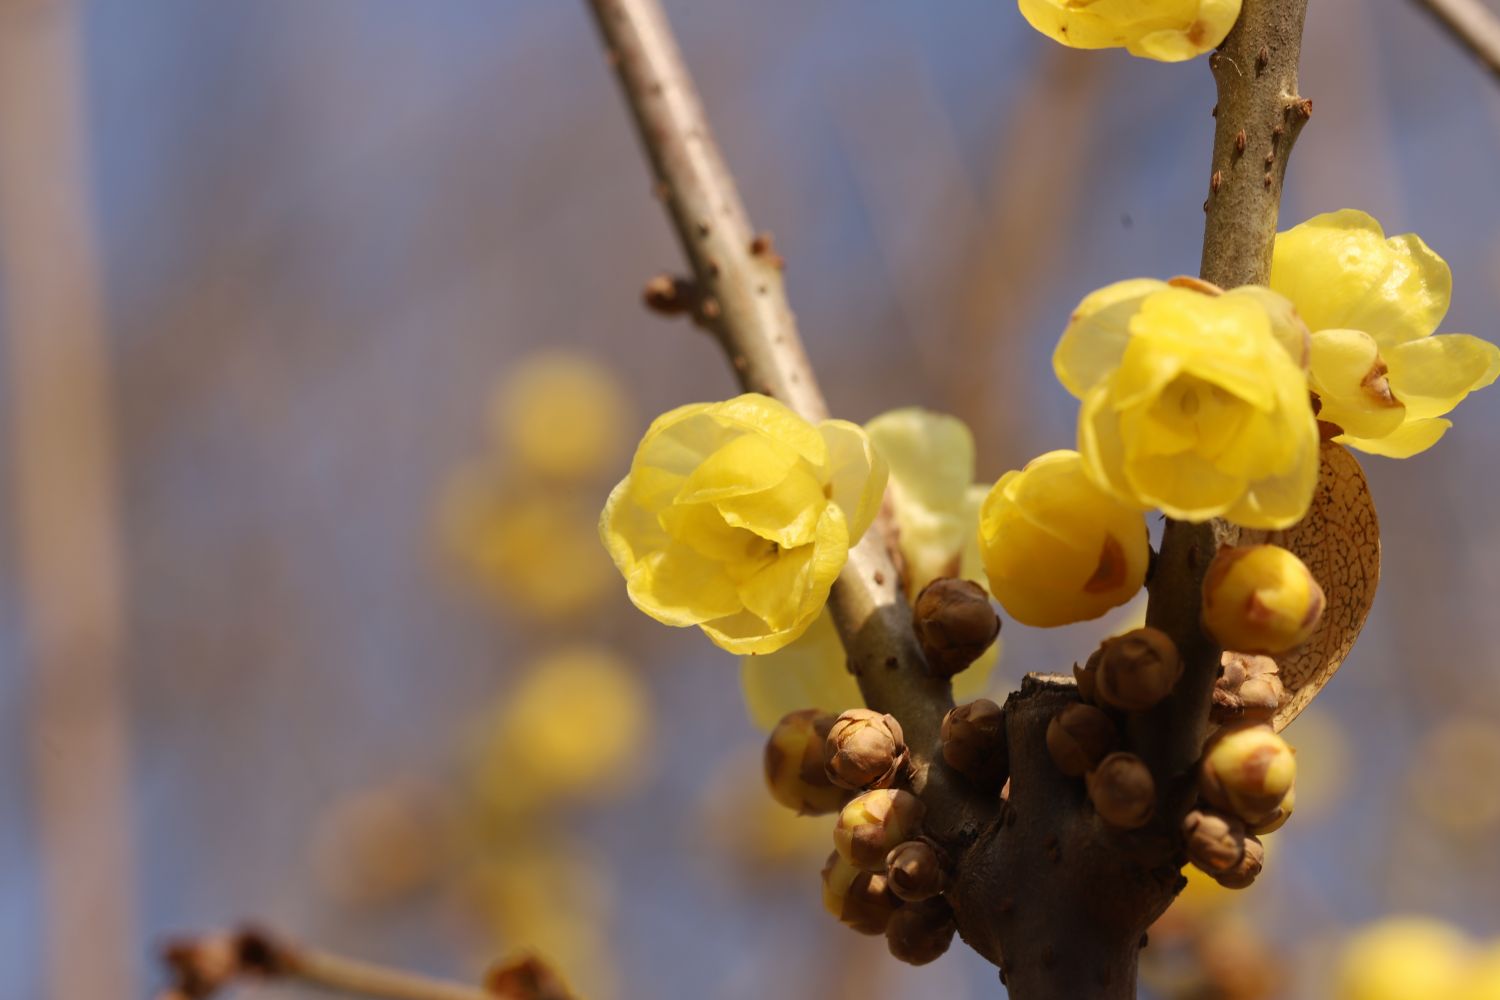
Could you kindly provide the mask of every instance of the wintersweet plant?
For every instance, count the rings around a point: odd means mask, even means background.
[[[1166,62],[1180,62],[1211,51],[1223,41],[1241,12],[1241,0],[1019,0],[1020,12],[1035,29],[1064,45],[1082,49],[1125,48],[1133,55]]]

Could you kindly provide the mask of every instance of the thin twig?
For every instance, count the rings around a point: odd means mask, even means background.
[[[1500,17],[1480,0],[1414,0],[1417,4],[1433,14],[1457,42],[1488,68],[1491,73],[1500,79]]]

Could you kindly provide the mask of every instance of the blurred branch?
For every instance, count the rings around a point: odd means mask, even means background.
[[[714,140],[695,86],[658,0],[589,0],[611,64],[617,73],[662,198],[693,270],[699,301],[717,306],[698,310],[719,339],[744,388],[776,397],[810,420],[825,419],[828,410],[809,365],[784,291],[780,263],[767,236],[755,235],[734,182]],[[925,767],[937,750],[942,717],[953,704],[948,681],[930,676],[911,626],[911,614],[880,523],[852,548],[829,605],[867,705],[898,717],[917,758],[915,786],[933,803],[964,806],[932,811],[936,837],[972,827],[993,813],[995,804],[967,789],[947,769]]]
[[[1427,10],[1440,21],[1455,41],[1465,48],[1495,75],[1500,78],[1500,17],[1480,0],[1414,0],[1417,4]]]
[[[46,990],[55,998],[110,997],[136,981],[128,724],[120,683],[123,590],[109,362],[89,206],[75,10],[66,2],[0,3],[0,277],[3,281],[6,399],[13,466],[10,480],[30,693],[29,746],[34,778],[35,846],[40,862]]]
[[[171,942],[161,954],[170,976],[170,985],[157,1000],[205,1000],[242,981],[258,980],[310,986],[368,1000],[571,1000],[571,994],[554,971],[536,958],[527,956],[506,963],[489,972],[483,988],[393,969],[293,944],[254,928]]]

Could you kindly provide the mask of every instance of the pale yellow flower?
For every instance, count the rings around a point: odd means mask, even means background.
[[[886,467],[860,426],[830,419],[815,427],[776,400],[747,393],[726,402],[682,406],[653,421],[636,452],[629,474],[612,492],[600,520],[600,535],[627,582],[629,597],[644,612],[669,626],[699,626],[717,644],[734,653],[767,653],[783,647],[801,635],[820,614],[851,545],[861,537],[877,513],[886,482]]]
[[[1348,942],[1342,957],[1335,1000],[1405,1000],[1450,998],[1455,996],[1467,973],[1472,959],[1472,944],[1460,930],[1436,920],[1416,917],[1397,917],[1384,920],[1363,929]]]
[[[622,432],[630,423],[630,408],[625,391],[616,376],[596,360],[580,353],[560,351],[540,353],[523,359],[503,374],[490,400],[490,421],[502,453],[514,458],[522,471],[544,477],[569,480],[587,479],[603,473],[627,445]]]
[[[1156,507],[1174,518],[1196,522],[1219,516],[1252,528],[1284,528],[1301,519],[1311,502],[1319,461],[1318,433],[1301,364],[1302,331],[1293,311],[1265,288],[1240,288],[1225,292],[1197,282],[1186,285],[1141,279],[1114,284],[1087,297],[1074,313],[1054,355],[1054,368],[1062,384],[1082,401],[1078,431],[1079,450],[1090,478],[1118,499],[1145,509]]]
[[[1133,55],[1166,62],[1184,61],[1211,50],[1221,43],[1239,16],[1242,0],[1019,0],[1021,13],[1034,28],[1063,45],[1084,49],[1123,47]]]
[[[1319,417],[1345,431],[1337,440],[1369,453],[1399,458],[1410,457],[1435,444],[1452,424],[1444,417],[1472,391],[1492,384],[1500,373],[1500,347],[1468,334],[1433,335],[1450,306],[1452,278],[1447,263],[1413,233],[1387,238],[1380,224],[1364,212],[1344,210],[1315,217],[1276,237],[1270,286],[1293,302],[1312,332],[1311,384],[1322,402]]]
[[[1131,599],[1144,583],[1149,554],[1146,522],[1140,511],[1115,499],[1092,482],[1077,451],[1053,451],[1031,461],[1024,469],[1005,473],[990,492],[981,510],[980,544],[991,592],[1010,616],[1026,625],[1050,627],[1096,618]]]

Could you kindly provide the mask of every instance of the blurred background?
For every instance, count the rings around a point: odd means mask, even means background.
[[[830,821],[778,815],[759,784],[759,745],[733,656],[635,613],[593,532],[598,510],[649,418],[677,404],[734,394],[732,376],[709,337],[639,307],[645,279],[682,266],[583,4],[510,0],[57,3],[0,1],[0,835],[0,993],[57,1000],[150,995],[153,949],[166,935],[257,919],[333,949],[461,978],[519,947],[549,955],[589,998],[997,996],[994,970],[960,945],[931,967],[911,971],[835,924],[818,903]],[[666,2],[756,225],[774,232],[808,349],[835,414],[859,421],[907,404],[958,415],[974,429],[979,482],[1072,441],[1075,404],[1050,376],[1049,355],[1070,309],[1084,293],[1118,278],[1197,273],[1214,99],[1208,68],[1064,51],[1028,29],[1009,0],[916,4],[878,0]],[[1443,922],[1385,928],[1428,964],[1500,938],[1500,662],[1492,638],[1500,586],[1500,391],[1468,400],[1441,446],[1405,463],[1364,461],[1385,529],[1383,582],[1370,623],[1343,672],[1286,735],[1299,750],[1298,816],[1270,842],[1266,875],[1231,901],[1194,889],[1147,952],[1146,993],[1159,998],[1331,997],[1353,933],[1392,914]],[[1456,291],[1445,331],[1500,335],[1500,91],[1406,0],[1318,0],[1310,12],[1302,85],[1317,109],[1293,156],[1281,219],[1357,206],[1396,232],[1417,231],[1453,265]],[[1049,632],[1011,625],[989,685],[1001,696],[1027,671],[1066,668],[1118,621]]]

